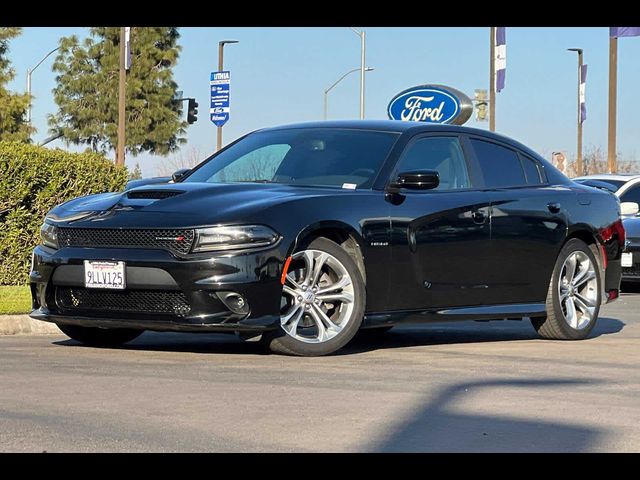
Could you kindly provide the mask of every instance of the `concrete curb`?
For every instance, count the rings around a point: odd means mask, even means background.
[[[60,334],[62,333],[56,325],[52,323],[32,319],[27,315],[0,315],[0,335],[34,334]]]

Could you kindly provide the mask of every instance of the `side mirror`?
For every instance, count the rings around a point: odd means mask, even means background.
[[[395,190],[403,189],[418,190],[425,190],[434,189],[439,186],[439,172],[432,170],[415,170],[417,171],[404,172],[400,173],[396,179],[390,184],[390,187]]]
[[[191,169],[185,168],[184,169],[180,169],[176,171],[172,174],[172,182],[176,182],[186,175],[188,173],[192,170]]]
[[[624,216],[633,216],[637,215],[640,210],[640,206],[635,202],[622,202],[620,205],[621,211],[621,215]]]

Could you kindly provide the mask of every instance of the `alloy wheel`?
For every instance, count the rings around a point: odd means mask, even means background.
[[[305,343],[321,343],[329,341],[340,333],[350,321],[354,307],[354,287],[351,277],[343,264],[331,254],[320,250],[308,249],[294,254],[285,280],[281,305],[281,326],[287,335]]]
[[[561,270],[558,286],[560,304],[565,320],[570,327],[579,330],[586,328],[594,317],[598,299],[598,283],[594,265],[586,254],[580,251],[573,251],[566,259]]]

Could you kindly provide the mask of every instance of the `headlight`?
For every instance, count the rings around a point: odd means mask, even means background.
[[[53,248],[58,249],[57,232],[57,227],[51,224],[45,222],[42,226],[40,232],[41,238],[43,245]]]
[[[275,244],[279,239],[279,235],[268,227],[260,225],[249,225],[247,226],[225,226],[204,228],[196,230],[196,241],[192,251],[197,252],[238,249],[255,248],[269,246]]]

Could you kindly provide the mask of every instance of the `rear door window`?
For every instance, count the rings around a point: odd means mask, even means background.
[[[509,148],[488,141],[472,138],[471,137],[470,142],[473,148],[487,188],[496,188],[522,186],[527,184],[525,174],[517,152]]]
[[[635,186],[626,191],[621,197],[620,200],[622,202],[635,202],[640,204],[640,186]]]
[[[543,183],[537,162],[531,158],[525,155],[521,155],[522,165],[524,169],[526,177],[527,184],[532,185],[538,185]]]

